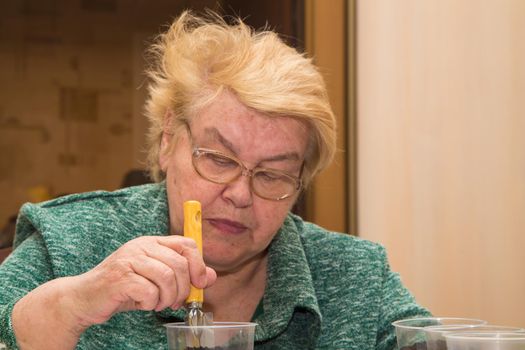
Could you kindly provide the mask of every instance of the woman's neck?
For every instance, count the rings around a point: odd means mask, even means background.
[[[264,252],[258,257],[249,261],[238,270],[231,272],[223,272],[219,271],[217,280],[214,285],[205,290],[204,301],[204,309],[214,314],[214,321],[249,321],[263,295],[266,286],[267,268],[267,252]]]

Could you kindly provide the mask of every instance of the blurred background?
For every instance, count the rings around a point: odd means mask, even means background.
[[[522,272],[525,238],[525,60],[525,0],[300,0],[258,1],[226,0],[10,0],[0,2],[0,227],[7,227],[23,202],[36,202],[65,194],[98,189],[113,190],[123,186],[125,177],[132,169],[143,169],[146,122],[142,109],[146,94],[144,50],[155,36],[184,9],[211,9],[240,16],[257,29],[268,23],[292,45],[312,56],[325,77],[339,126],[339,152],[333,165],[316,180],[295,209],[304,217],[325,227],[379,242],[387,248],[391,264],[421,304],[439,316],[477,317],[499,324],[525,326],[525,279]]]

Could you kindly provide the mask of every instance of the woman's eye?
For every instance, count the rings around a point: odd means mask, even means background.
[[[236,163],[232,160],[228,158],[223,157],[216,155],[209,155],[208,158],[213,161],[216,165],[224,167],[233,167],[237,166],[237,163]]]
[[[281,179],[283,177],[280,175],[275,173],[263,171],[258,173],[258,177],[265,181],[276,181]]]

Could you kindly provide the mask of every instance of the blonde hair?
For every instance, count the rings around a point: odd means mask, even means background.
[[[303,173],[303,183],[308,184],[315,174],[326,167],[333,158],[336,148],[336,125],[323,78],[311,60],[284,43],[275,32],[267,30],[257,32],[238,19],[230,26],[218,14],[211,12],[199,17],[186,10],[175,20],[167,31],[159,37],[149,51],[155,61],[147,73],[150,79],[149,96],[146,106],[146,114],[150,122],[148,138],[148,165],[152,178],[160,182],[164,177],[158,163],[162,133],[168,132],[174,135],[171,142],[175,143],[180,126],[225,89],[231,91],[246,106],[273,117],[292,117],[307,123],[311,132]],[[171,116],[169,124],[166,118],[170,112]]]

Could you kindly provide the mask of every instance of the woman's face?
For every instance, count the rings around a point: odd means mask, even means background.
[[[190,125],[191,133],[183,131],[170,155],[160,155],[159,161],[161,168],[166,174],[166,182],[168,194],[171,234],[182,234],[183,226],[183,202],[189,200],[199,200],[202,206],[203,248],[204,258],[207,264],[220,272],[233,271],[242,267],[244,263],[262,257],[272,239],[279,229],[297,197],[298,193],[280,201],[267,200],[258,196],[251,190],[249,177],[241,176],[229,184],[217,184],[203,178],[196,172],[192,164],[192,147],[212,149],[239,159],[249,169],[260,167],[275,169],[299,177],[308,141],[308,129],[305,124],[295,119],[282,117],[272,118],[247,108],[236,99],[233,94],[225,92],[217,97],[213,102],[192,118]],[[162,148],[168,147],[169,135],[164,135]]]

